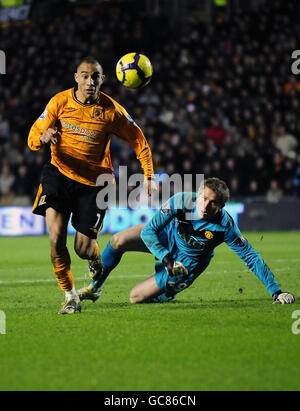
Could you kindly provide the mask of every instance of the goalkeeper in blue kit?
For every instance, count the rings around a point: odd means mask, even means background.
[[[102,257],[104,268],[101,276],[94,278],[91,284],[78,292],[81,300],[90,299],[94,301],[99,298],[104,282],[108,275],[119,263],[124,252],[129,251],[143,251],[150,252],[161,262],[155,263],[155,273],[151,276],[137,285],[131,290],[130,299],[131,303],[154,302],[165,302],[174,299],[177,294],[190,286],[201,273],[206,269],[214,255],[214,249],[219,245],[224,242],[238,255],[265,286],[275,303],[288,304],[295,302],[295,297],[290,292],[282,292],[274,276],[258,252],[254,250],[247,240],[243,237],[239,229],[231,217],[223,208],[229,199],[229,191],[225,182],[217,178],[204,179],[204,186],[196,193],[179,193],[170,198],[148,223],[134,227],[114,235],[103,252]]]

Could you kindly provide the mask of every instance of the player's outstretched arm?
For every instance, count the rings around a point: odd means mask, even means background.
[[[159,231],[158,226],[159,228],[161,218],[157,212],[154,216],[146,225],[143,229],[141,233],[141,238],[143,242],[149,250],[157,259],[162,261],[165,256],[170,252],[161,242],[159,236]]]
[[[114,102],[115,108],[115,114],[109,129],[110,132],[118,136],[122,139],[128,142],[135,153],[136,157],[139,161],[144,172],[145,182],[144,187],[147,194],[151,195],[155,188],[155,184],[154,169],[151,149],[141,129],[122,106],[116,102]]]
[[[239,257],[246,265],[260,280],[265,286],[267,290],[272,297],[275,303],[290,304],[295,302],[295,298],[292,293],[282,291],[273,274],[261,256],[259,252],[257,252],[243,236],[235,223],[231,221],[224,239],[227,244]]]
[[[292,293],[287,292],[283,292],[277,282],[274,275],[269,268],[259,253],[251,246],[247,240],[242,237],[234,242],[233,244],[228,244],[233,251],[244,261],[247,266],[262,282],[265,286],[267,290],[272,297],[275,303],[290,304],[295,302],[295,298]]]
[[[157,186],[155,177],[154,175],[150,177],[144,179],[144,190],[146,194],[150,197],[156,190],[157,192]]]

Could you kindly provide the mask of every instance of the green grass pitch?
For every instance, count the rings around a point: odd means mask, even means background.
[[[127,391],[244,390],[300,390],[300,334],[292,333],[293,312],[300,309],[300,232],[263,233],[244,233],[249,241],[263,256],[283,289],[295,293],[297,300],[294,305],[274,305],[264,286],[226,245],[219,246],[211,264],[189,289],[179,294],[173,302],[162,304],[130,305],[129,300],[130,289],[137,283],[152,274],[154,259],[150,254],[130,253],[124,255],[121,263],[109,277],[100,300],[94,304],[89,301],[84,302],[82,312],[65,317],[57,314],[64,297],[55,280],[50,262],[47,237],[0,238],[0,309],[6,316],[6,334],[0,334],[0,390],[72,390]],[[87,264],[73,253],[73,237],[69,236],[68,245],[72,260],[72,268],[77,288],[84,286]],[[102,250],[110,236],[104,235],[98,239]]]

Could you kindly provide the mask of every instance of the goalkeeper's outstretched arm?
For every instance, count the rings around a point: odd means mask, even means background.
[[[230,248],[244,261],[246,265],[261,281],[265,286],[267,290],[272,297],[275,303],[287,304],[295,302],[295,298],[292,293],[282,291],[273,274],[261,256],[249,243],[242,235],[231,242],[227,242]]]

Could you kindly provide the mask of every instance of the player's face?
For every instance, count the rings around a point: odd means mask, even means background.
[[[89,102],[94,101],[98,98],[99,91],[105,77],[102,72],[102,67],[98,64],[94,64],[83,62],[78,68],[77,73],[75,73],[75,80],[78,84],[78,97],[81,101],[85,102]]]
[[[198,194],[197,201],[197,212],[200,218],[207,219],[209,219],[213,217],[222,208],[218,201],[216,193],[208,187],[205,186],[203,190]]]

